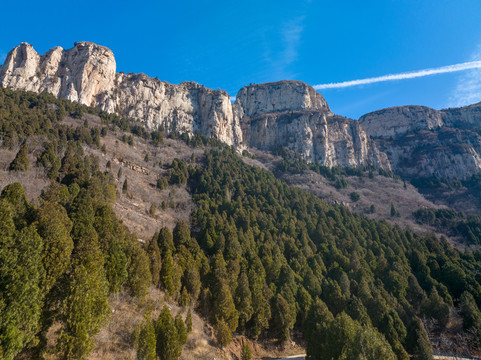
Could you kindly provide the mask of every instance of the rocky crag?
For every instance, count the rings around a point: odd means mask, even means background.
[[[0,86],[18,90],[51,93],[56,96],[114,112],[131,120],[143,123],[149,129],[163,128],[189,134],[197,132],[220,140],[241,150],[252,147],[270,151],[286,147],[299,153],[307,160],[329,166],[370,166],[392,170],[403,176],[412,177],[467,178],[481,171],[481,103],[467,107],[440,111],[420,106],[405,106],[380,110],[363,116],[357,121],[333,114],[322,95],[306,84],[298,81],[285,81],[245,86],[238,93],[234,104],[226,91],[209,89],[194,82],[185,82],[175,85],[140,74],[117,73],[114,55],[108,48],[88,42],[77,42],[69,51],[56,46],[41,57],[30,44],[22,43],[10,52],[0,70]]]
[[[212,90],[193,82],[186,82],[176,85],[154,79],[142,74],[131,74],[117,73],[114,55],[108,48],[88,42],[78,42],[69,51],[57,46],[41,57],[30,44],[22,43],[9,53],[4,64],[0,69],[0,86],[20,90],[51,93],[59,98],[64,98],[100,108],[143,123],[150,129],[156,129],[161,126],[168,129],[191,134],[198,132],[204,135],[214,137],[241,150],[247,147],[254,147],[271,150],[281,147],[287,147],[298,152],[309,161],[317,161],[329,166],[360,166],[371,165],[377,167],[390,168],[386,156],[380,152],[357,122],[333,114],[322,96],[311,87],[301,82],[290,81],[248,86],[240,90],[233,105],[227,92],[220,90]]]
[[[359,119],[360,124],[375,141],[380,150],[387,154],[392,167],[396,173],[406,177],[430,177],[460,179],[466,179],[481,171],[481,103],[465,107],[441,110],[440,111],[421,106],[406,106],[389,108],[366,114]]]

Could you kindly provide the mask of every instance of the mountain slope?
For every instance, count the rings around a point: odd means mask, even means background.
[[[2,147],[21,147],[15,156],[22,165],[37,162],[39,176],[51,178],[52,183],[37,201],[25,201],[18,183],[2,190],[1,227],[8,230],[1,233],[0,240],[8,252],[0,251],[5,266],[1,270],[0,303],[5,305],[0,324],[2,335],[12,328],[11,321],[5,321],[5,314],[17,314],[15,306],[26,306],[26,299],[5,291],[6,280],[20,270],[52,274],[49,257],[34,256],[27,264],[10,257],[28,246],[38,252],[40,243],[50,246],[54,238],[45,230],[52,223],[62,230],[66,240],[65,260],[53,263],[66,265],[51,280],[56,291],[51,292],[42,287],[41,276],[29,277],[28,289],[18,282],[15,289],[36,292],[34,313],[28,318],[29,328],[14,326],[16,338],[2,336],[2,350],[10,359],[18,352],[64,357],[73,350],[76,358],[86,357],[93,346],[94,336],[109,317],[107,298],[126,292],[141,299],[146,296],[149,285],[161,288],[167,296],[184,306],[194,306],[212,326],[219,345],[228,343],[233,330],[260,341],[268,339],[287,341],[293,332],[302,332],[309,356],[316,358],[323,352],[353,358],[363,350],[353,345],[362,343],[365,351],[384,354],[386,358],[408,359],[409,355],[429,356],[431,349],[426,330],[430,332],[433,345],[440,338],[465,342],[464,351],[479,351],[472,334],[481,328],[478,323],[481,288],[479,275],[481,268],[480,251],[459,252],[444,241],[353,213],[344,207],[331,205],[300,189],[288,186],[266,170],[246,165],[233,149],[207,138],[183,136],[184,146],[161,140],[167,133],[148,132],[117,117],[45,94],[24,93],[1,89],[0,112]],[[192,197],[195,207],[191,215],[192,223],[178,222],[172,232],[153,216],[151,226],[157,233],[143,244],[123,226],[112,210],[115,202],[143,199],[142,185],[152,171],[169,179],[168,191],[184,188]],[[180,149],[187,151],[178,159],[158,167],[159,159],[166,160]],[[133,170],[127,174],[128,184],[113,165],[114,158],[119,159],[119,168]],[[167,191],[152,187],[147,193],[154,201]],[[120,161],[120,151],[132,152],[126,163]],[[26,230],[35,236],[36,242],[24,242]],[[51,219],[47,206],[63,215]],[[170,209],[162,209],[156,214],[160,217],[171,215]],[[99,158],[112,155],[110,167]],[[142,201],[139,211],[146,211],[147,202]],[[130,337],[126,346],[135,347],[135,341]],[[463,314],[466,332],[462,327],[459,311]],[[40,343],[29,343],[35,336],[39,336]],[[423,325],[419,318],[432,319]],[[97,299],[99,307],[89,307]],[[158,153],[149,152],[156,145]],[[98,296],[88,291],[90,285]],[[190,213],[191,208],[178,211]]]

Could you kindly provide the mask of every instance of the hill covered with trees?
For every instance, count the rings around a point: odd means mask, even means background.
[[[196,205],[189,222],[179,221],[173,229],[153,223],[157,230],[152,239],[142,242],[120,221],[113,208],[121,193],[132,191],[127,183],[118,184],[111,168],[101,166],[98,157],[88,154],[88,149],[104,147],[104,134],[120,130],[132,133],[124,138],[119,131],[119,141],[134,142],[143,139],[162,148],[162,139],[170,135],[161,130],[150,133],[115,116],[50,96],[0,89],[0,134],[2,147],[19,149],[8,171],[21,172],[28,168],[29,145],[35,145],[37,162],[50,182],[39,198],[28,202],[22,184],[14,183],[3,187],[0,198],[0,350],[3,357],[86,359],[94,346],[94,337],[109,320],[109,296],[125,292],[141,300],[154,288],[160,288],[170,300],[199,313],[213,326],[218,345],[225,348],[238,334],[257,341],[272,339],[285,343],[297,332],[306,340],[308,359],[431,359],[434,347],[458,346],[473,354],[479,353],[481,334],[481,250],[462,252],[453,248],[446,240],[424,235],[350,212],[342,206],[331,205],[304,191],[287,185],[265,170],[247,165],[233,149],[201,136],[180,137],[189,147],[202,147],[203,156],[188,163],[181,158],[163,166],[169,170],[169,177],[159,181],[157,190],[178,184],[188,189]],[[157,317],[146,315],[135,343],[138,359],[177,359],[188,336],[189,320],[173,316],[165,307]],[[103,127],[75,126],[65,122],[66,116],[82,118],[87,112],[102,118]]]

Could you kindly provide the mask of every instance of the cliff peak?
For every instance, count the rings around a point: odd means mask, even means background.
[[[238,93],[236,97],[237,108],[241,117],[245,116],[252,117],[262,114],[287,111],[312,110],[330,112],[329,107],[323,96],[306,83],[299,81],[289,80],[258,84],[251,84],[242,88]]]

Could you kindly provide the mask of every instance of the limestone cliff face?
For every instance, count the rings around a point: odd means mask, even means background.
[[[215,137],[229,145],[242,146],[242,136],[239,124],[233,114],[233,110],[229,95],[224,91],[214,91],[192,82],[175,85],[153,79],[143,75],[116,73],[116,63],[113,53],[107,48],[88,42],[79,42],[71,49],[67,50],[57,47],[41,56],[28,43],[23,43],[9,53],[4,64],[0,69],[0,86],[14,89],[39,92],[47,91],[59,98],[63,98],[104,109],[143,123],[150,129],[156,129],[160,126],[182,132],[194,133],[198,131],[204,135]]]
[[[444,125],[440,112],[430,108],[422,106],[403,106],[401,107],[394,107],[376,111],[362,116],[359,120],[362,126],[371,137],[386,137],[402,135],[413,131],[434,129]]]
[[[282,147],[286,147],[297,152],[307,160],[313,162],[318,162],[326,166],[356,167],[369,165],[379,168],[391,169],[386,154],[382,154],[357,121],[333,115],[323,97],[308,85],[297,81],[282,81],[280,82],[247,86],[240,90],[236,98],[235,108],[240,120],[244,142],[248,146],[266,150],[274,150]]]
[[[86,42],[78,42],[71,50],[65,50],[58,46],[41,57],[30,44],[24,43],[12,50],[8,55],[5,63],[0,70],[0,86],[10,88],[38,92],[46,91],[60,98],[64,98],[92,106],[97,106],[96,96],[112,89],[115,78],[116,63],[112,52],[107,48]]]
[[[4,65],[0,69],[0,85],[8,88],[38,92],[46,91],[56,96],[103,109],[142,123],[149,129],[157,129],[162,126],[167,129],[192,134],[196,132],[218,139],[241,150],[246,146],[270,150],[285,146],[298,152],[309,161],[321,162],[327,166],[355,166],[370,165],[389,168],[389,164],[384,154],[380,153],[358,123],[332,114],[324,98],[310,86],[298,81],[289,81],[247,86],[240,90],[235,104],[231,103],[230,97],[225,91],[208,89],[194,82],[186,82],[176,85],[154,79],[142,74],[132,74],[116,73],[116,63],[113,53],[107,48],[88,42],[80,42],[67,51],[57,46],[41,57],[29,44],[23,43],[9,53]]]
[[[241,89],[236,96],[237,113],[240,118],[247,117],[252,117],[263,114],[276,112],[304,110],[313,110],[330,112],[328,105],[321,94],[314,90],[311,86],[299,81],[281,81],[270,83],[249,85]]]
[[[409,106],[385,109],[364,115],[359,121],[368,134],[374,138],[380,150],[386,153],[395,172],[404,176],[417,177],[429,177],[465,179],[481,171],[481,102],[467,107],[437,111],[426,107],[414,106]]]

